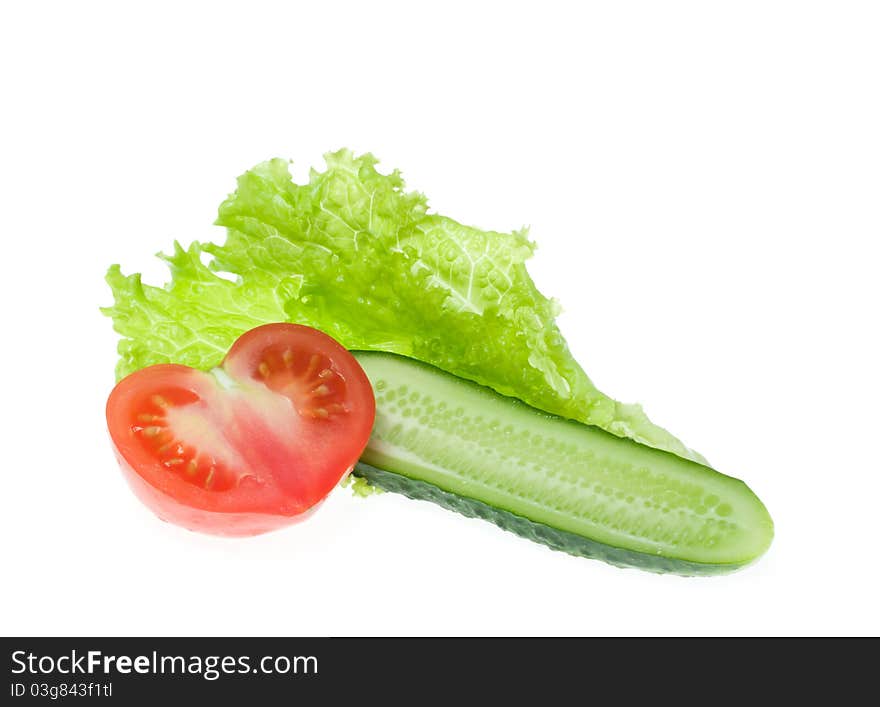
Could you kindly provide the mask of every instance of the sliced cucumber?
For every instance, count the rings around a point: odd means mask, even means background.
[[[773,538],[773,523],[764,505],[744,483],[695,462],[609,434],[599,429],[544,413],[521,402],[411,359],[387,353],[355,352],[376,390],[377,412],[373,435],[354,472],[380,488],[437,503],[468,516],[486,518],[503,528],[571,554],[601,559],[613,564],[688,575],[724,573],[738,568],[761,556]]]

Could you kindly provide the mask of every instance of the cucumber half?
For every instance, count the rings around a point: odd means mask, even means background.
[[[470,517],[481,517],[522,536],[572,554],[603,560],[616,565],[687,575],[717,574],[739,569],[764,553],[773,539],[773,523],[764,505],[744,483],[705,466],[574,421],[541,412],[519,401],[408,358],[388,353],[354,352],[375,388],[377,411],[372,437],[354,472],[383,489],[434,502]]]

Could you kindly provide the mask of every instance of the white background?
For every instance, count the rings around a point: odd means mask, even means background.
[[[879,632],[878,303],[880,210],[880,13],[872,2],[657,2],[486,4],[468,3],[142,3],[5,3],[0,11],[3,370],[1,631],[6,634],[875,634]],[[113,383],[116,336],[96,308],[111,302],[102,274],[113,261],[157,284],[166,274],[152,254],[178,240],[221,239],[214,211],[241,171],[270,156],[291,157],[298,177],[340,145],[377,154],[385,168],[401,167],[410,187],[426,192],[434,209],[468,223],[504,231],[529,223],[540,248],[530,268],[539,286],[566,306],[561,324],[577,357],[600,387],[621,400],[642,402],[649,414],[706,455],[720,469],[745,479],[766,503],[776,522],[776,541],[759,564],[732,576],[704,580],[658,576],[555,553],[483,523],[389,494],[360,501],[339,489],[307,524],[258,538],[236,542],[191,534],[159,522],[127,491],[107,441],[102,407]]]

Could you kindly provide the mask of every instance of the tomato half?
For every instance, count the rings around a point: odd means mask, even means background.
[[[233,345],[219,368],[206,372],[175,364],[159,364],[137,371],[119,382],[108,398],[106,413],[111,439],[126,478],[139,498],[163,519],[196,531],[229,536],[254,535],[297,522],[313,510],[353,467],[367,443],[376,413],[371,383],[355,358],[335,340],[316,329],[294,324],[268,324],[245,333]]]

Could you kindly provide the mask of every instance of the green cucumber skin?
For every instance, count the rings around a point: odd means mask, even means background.
[[[728,564],[713,564],[692,562],[624,549],[593,541],[588,538],[548,526],[473,499],[449,493],[431,484],[371,466],[359,461],[352,473],[365,479],[372,485],[385,491],[402,494],[410,499],[428,501],[466,517],[486,520],[505,530],[558,551],[581,557],[600,560],[620,568],[636,568],[650,572],[673,574],[690,577],[719,575],[735,571],[750,563]]]
[[[505,529],[570,554],[600,559],[615,565],[693,576],[731,572],[752,562],[768,548],[773,534],[772,520],[763,505],[745,484],[697,463],[582,424],[550,415],[423,363],[393,354],[370,352],[354,352],[376,388],[377,414],[374,432],[355,472],[380,488],[431,501],[470,517],[484,518]]]

